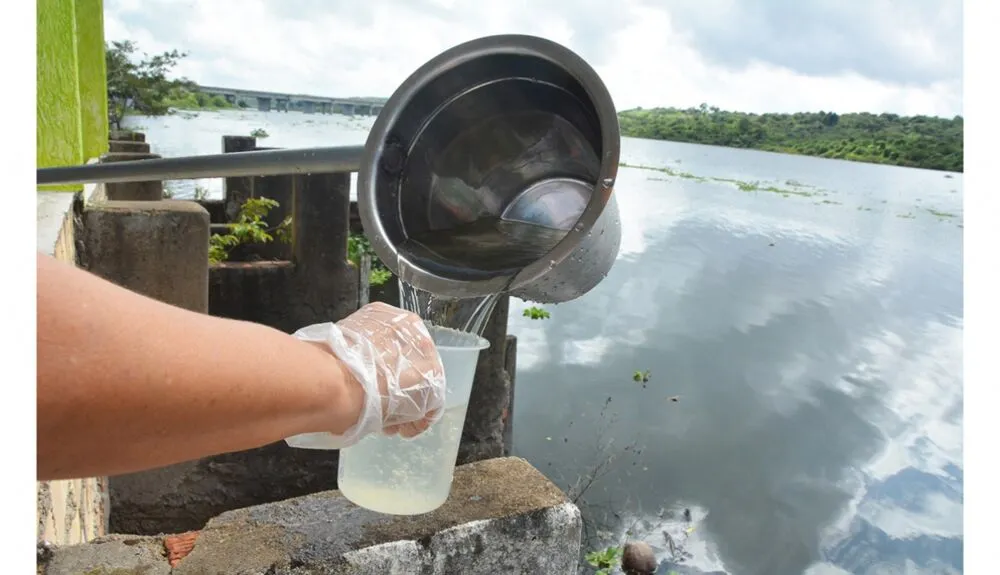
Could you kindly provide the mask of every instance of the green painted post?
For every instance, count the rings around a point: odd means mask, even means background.
[[[108,137],[109,131],[105,47],[103,17],[103,0],[76,0],[75,13],[76,17],[77,53],[81,110],[82,149],[84,162],[108,152]]]
[[[102,0],[37,0],[37,42],[36,161],[38,167],[64,166],[83,163],[107,150],[108,131]],[[78,191],[81,185],[44,187],[50,190]]]

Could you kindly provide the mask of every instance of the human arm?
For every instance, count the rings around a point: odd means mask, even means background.
[[[319,345],[304,342],[267,326],[198,314],[142,296],[40,253],[37,262],[37,472],[40,480],[127,473],[211,455],[261,446],[300,433],[326,431],[340,435],[358,420],[365,394],[340,360]]]

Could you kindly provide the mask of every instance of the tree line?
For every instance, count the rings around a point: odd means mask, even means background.
[[[855,113],[842,115],[826,111],[789,114],[755,114],[724,111],[703,103],[699,108],[638,108],[618,113],[623,136],[762,150],[959,172],[963,171],[963,119],[960,115],[952,119],[924,116],[905,117],[894,114]],[[201,93],[196,83],[184,78],[169,78],[173,69],[187,54],[175,50],[154,55],[140,54],[136,42],[114,41],[106,45],[109,123],[119,130],[126,113],[160,117],[174,109],[217,109],[235,107],[223,98]]]
[[[206,94],[200,91],[196,83],[185,78],[169,78],[173,69],[187,54],[174,50],[152,55],[140,54],[136,42],[126,40],[106,43],[105,48],[109,125],[120,130],[122,121],[126,115],[162,116],[174,109],[219,109],[235,107],[220,96]]]
[[[680,109],[676,108],[634,109],[618,113],[621,131],[624,136],[752,149],[957,172],[963,172],[963,119],[960,115],[950,119],[937,117],[863,113],[839,114],[831,111],[805,112],[790,114],[755,114],[725,111],[703,104],[697,108]]]

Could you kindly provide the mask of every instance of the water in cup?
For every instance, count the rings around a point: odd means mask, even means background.
[[[357,505],[382,513],[404,515],[427,513],[442,505],[448,498],[476,367],[481,350],[489,346],[489,342],[474,334],[432,325],[430,331],[443,363],[447,387],[444,413],[441,419],[424,432],[412,439],[376,434],[366,437],[354,445],[340,451],[338,485],[342,494]]]

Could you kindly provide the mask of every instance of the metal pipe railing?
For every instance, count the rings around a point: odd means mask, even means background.
[[[263,176],[317,173],[352,172],[359,170],[364,146],[343,146],[305,149],[283,149],[227,153],[211,155],[139,160],[98,164],[37,169],[37,185],[101,183],[117,183],[231,177]]]

